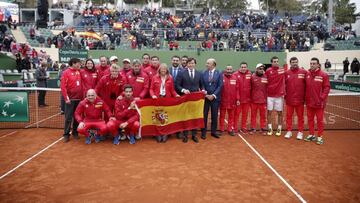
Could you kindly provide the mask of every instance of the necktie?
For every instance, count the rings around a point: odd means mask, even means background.
[[[190,75],[191,79],[195,79],[194,78],[193,70],[190,70]]]
[[[173,78],[176,79],[177,73],[177,69],[174,68],[173,71]]]
[[[209,81],[212,81],[213,77],[213,72],[211,71],[209,71]]]

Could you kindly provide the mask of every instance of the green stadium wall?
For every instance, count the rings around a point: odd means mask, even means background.
[[[142,55],[146,53],[159,56],[161,62],[163,62],[169,65],[171,64],[171,57],[174,55],[182,56],[185,55],[193,57],[197,59],[197,67],[200,71],[205,69],[206,60],[209,58],[215,58],[217,62],[217,67],[222,70],[229,64],[233,66],[237,70],[243,60],[249,64],[249,69],[253,71],[255,68],[256,64],[260,63],[269,64],[271,57],[275,56],[279,57],[280,64],[286,64],[286,52],[243,52],[221,51],[202,51],[198,56],[196,51],[167,51],[159,50],[161,51],[151,50],[142,51],[132,50],[118,50],[108,51],[94,50],[89,52],[89,57],[93,58],[98,58],[103,55],[109,57],[114,55],[118,57],[121,65],[121,60],[125,58],[134,59],[136,58],[141,59]]]

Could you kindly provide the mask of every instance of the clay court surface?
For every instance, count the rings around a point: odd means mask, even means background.
[[[146,138],[134,145],[123,142],[118,146],[113,146],[110,140],[85,146],[84,137],[79,140],[72,140],[66,144],[61,141],[62,130],[52,129],[12,129],[8,130],[0,130],[0,177],[0,202],[296,202],[300,201],[295,192],[307,202],[360,202],[360,140],[359,131],[325,131],[325,145],[320,146],[295,139],[286,140],[282,137],[255,135],[242,136],[284,179],[296,192],[291,191],[279,178],[252,150],[240,136],[231,137],[225,134],[219,139],[209,137],[197,144],[190,141],[186,144],[172,137],[166,144],[159,144],[150,138]],[[51,144],[53,145],[5,177],[3,175]]]

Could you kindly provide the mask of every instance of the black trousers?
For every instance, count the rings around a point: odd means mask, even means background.
[[[207,129],[208,119],[208,113],[211,108],[211,133],[214,134],[215,134],[217,129],[218,115],[219,101],[214,99],[215,100],[211,101],[207,99],[205,99],[204,112],[204,125],[205,125],[203,129],[202,128],[202,133],[205,133]]]
[[[61,111],[64,111],[65,113],[65,101],[63,96],[61,93],[60,100],[60,107]]]
[[[78,135],[77,128],[79,124],[74,117],[74,114],[77,107],[80,102],[80,100],[71,100],[71,101],[69,104],[65,103],[65,121],[64,132],[64,136],[68,136],[70,135],[71,123],[72,125],[72,135]]]
[[[45,101],[46,91],[44,90],[39,90],[38,93],[38,105],[45,105]]]

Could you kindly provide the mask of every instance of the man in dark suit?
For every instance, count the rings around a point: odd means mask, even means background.
[[[172,58],[172,66],[169,70],[170,73],[173,78],[174,82],[175,89],[177,93],[181,95],[181,92],[177,91],[176,86],[176,80],[178,76],[184,69],[181,67],[180,66],[180,57],[176,55],[175,54]],[[181,137],[180,132],[175,133],[177,138],[177,139],[181,139]]]
[[[187,69],[179,73],[176,80],[175,85],[176,91],[180,93],[179,94],[183,95],[185,94],[189,94],[192,92],[202,91],[201,74],[202,73],[196,70],[195,69],[196,63],[196,59],[192,58],[188,58],[187,63]],[[196,129],[192,129],[192,139],[195,143],[199,142],[197,137],[196,135],[197,131]],[[187,130],[183,132],[183,141],[185,144],[188,140],[188,132]]]
[[[222,75],[220,71],[216,70],[216,63],[215,59],[211,58],[209,59],[208,59],[206,63],[207,69],[202,75],[202,81],[203,87],[206,92],[204,110],[204,118],[205,126],[202,130],[201,137],[202,139],[206,139],[206,136],[207,124],[209,108],[211,108],[211,136],[215,137],[216,138],[220,138],[218,134],[216,133],[218,117],[218,110],[220,102],[221,92],[221,91],[223,84],[223,80]]]

